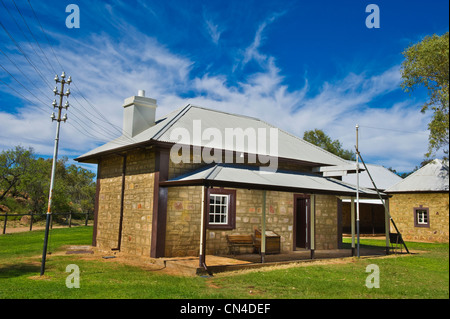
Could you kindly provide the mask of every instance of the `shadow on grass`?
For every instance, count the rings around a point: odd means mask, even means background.
[[[21,263],[17,264],[8,264],[0,265],[0,279],[10,278],[23,276],[26,275],[30,275],[35,274],[40,272],[40,264],[38,263]]]
[[[373,250],[379,250],[385,247],[374,245],[370,245],[362,243],[360,243],[360,248],[368,249]],[[350,249],[352,248],[351,243],[342,243],[342,249]],[[356,248],[356,244],[355,242],[355,246]]]

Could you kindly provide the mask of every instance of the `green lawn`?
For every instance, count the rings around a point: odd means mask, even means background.
[[[84,260],[78,255],[52,255],[48,258],[45,277],[39,277],[40,263],[44,235],[43,231],[34,231],[0,236],[0,298],[18,299],[41,298],[77,299],[118,298],[210,299],[221,298],[231,299],[242,298],[292,298],[297,299],[318,298],[322,299],[335,298],[343,299],[354,298],[417,298],[421,299],[434,298],[449,298],[449,244],[407,243],[411,251],[423,251],[418,254],[392,258],[354,259],[347,263],[315,265],[266,271],[256,271],[239,274],[221,274],[211,278],[174,276],[121,264],[113,261],[97,260]],[[76,228],[53,229],[50,238],[50,250],[54,251],[63,245],[90,245],[92,234],[92,227],[74,227]],[[376,264],[380,270],[380,288],[368,289],[365,285],[366,277],[370,274],[365,271],[368,264]],[[65,282],[68,275],[65,271],[68,264],[76,264],[80,269],[80,289],[66,287]],[[384,245],[384,241],[362,239],[361,243],[365,245]]]

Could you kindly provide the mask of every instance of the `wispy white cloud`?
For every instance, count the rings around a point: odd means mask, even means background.
[[[222,31],[219,27],[219,25],[214,23],[213,21],[208,19],[209,20],[205,20],[206,27],[207,31],[210,36],[213,43],[217,45],[219,42],[219,41]]]
[[[82,40],[73,39],[70,46],[55,46],[56,53],[70,63],[66,68],[66,73],[71,75],[76,85],[70,98],[69,122],[64,124],[61,134],[61,155],[76,157],[121,133],[123,110],[121,106],[125,98],[136,94],[139,89],[146,90],[147,95],[158,100],[157,117],[162,116],[177,108],[189,103],[220,110],[257,117],[296,135],[302,137],[304,131],[316,128],[322,129],[334,139],[339,139],[347,149],[353,148],[355,136],[355,124],[360,124],[360,147],[365,157],[395,169],[409,171],[420,162],[427,145],[426,125],[428,118],[419,111],[419,106],[405,98],[392,105],[372,105],[374,100],[399,89],[400,78],[399,65],[378,72],[355,73],[350,71],[344,78],[324,83],[318,93],[312,93],[307,77],[302,88],[293,90],[285,83],[282,70],[276,64],[276,58],[263,51],[264,33],[268,26],[284,13],[272,14],[258,26],[252,43],[241,51],[239,66],[243,67],[253,60],[261,67],[258,71],[248,75],[237,83],[231,83],[229,74],[196,74],[193,70],[197,61],[174,52],[154,38],[121,21],[121,29],[126,35],[114,38],[107,34],[101,33]],[[19,143],[32,146],[41,154],[52,155],[54,128],[47,114],[25,100],[25,107],[17,109],[14,113],[0,112],[2,127],[0,148],[8,148]],[[212,19],[205,19],[205,23],[213,42],[217,44],[223,31]],[[54,34],[57,43],[64,43],[64,36]],[[187,93],[194,97],[187,99],[181,97]],[[29,100],[34,101],[33,96],[25,94]],[[42,90],[52,93],[42,84]],[[379,130],[385,128],[392,130]]]
[[[244,50],[242,54],[242,58],[238,61],[234,67],[235,70],[239,66],[242,68],[251,61],[257,62],[260,66],[265,67],[270,63],[273,58],[268,56],[265,54],[260,52],[260,48],[263,43],[265,39],[263,32],[265,31],[266,27],[272,23],[286,12],[282,12],[280,13],[274,13],[272,14],[258,26],[255,35],[251,44]]]

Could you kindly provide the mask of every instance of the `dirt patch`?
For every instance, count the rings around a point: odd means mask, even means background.
[[[7,223],[6,234],[22,232],[26,232],[30,231],[30,227],[29,223],[23,222],[19,220],[8,220]],[[32,227],[32,231],[37,230],[45,230],[45,221],[41,221],[37,221],[33,223]],[[71,227],[85,226],[84,221],[72,220]],[[68,228],[68,224],[58,224],[55,222],[52,227],[53,229],[58,228]],[[88,226],[93,226],[92,221],[88,221]],[[0,235],[4,234],[0,230]],[[3,230],[3,222],[1,224]]]
[[[52,278],[49,276],[45,275],[39,276],[41,275],[34,275],[36,276],[32,276],[28,277],[28,279],[35,280],[44,280],[48,281]]]

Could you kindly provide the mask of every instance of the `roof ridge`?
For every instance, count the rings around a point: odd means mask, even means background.
[[[400,191],[402,192],[407,190],[401,190],[403,189],[398,190],[394,189],[397,188],[399,184],[400,185],[408,185],[408,181],[409,183],[411,181],[413,177],[419,177],[423,176],[428,177],[439,177],[434,174],[428,175],[421,175],[422,172],[427,170],[432,165],[438,165],[442,168],[443,166],[445,169],[445,164],[443,164],[443,162],[438,159],[434,159],[434,160],[427,164],[423,166],[405,178],[401,180],[384,191],[387,192],[393,192]],[[418,190],[416,191],[420,191],[422,190]],[[429,190],[425,190],[423,191],[427,191]]]
[[[344,162],[346,161],[346,160],[328,151],[301,138],[297,136],[266,121],[259,118],[243,115],[227,112],[222,111],[214,109],[204,107],[196,105],[191,105],[191,107],[193,107],[205,110],[210,111],[226,114],[242,118],[247,118],[255,120],[277,129],[290,136],[304,143],[332,156]]]
[[[156,133],[153,135],[152,139],[156,139],[155,140],[162,136],[172,125],[178,121],[181,117],[187,113],[187,111],[193,106],[190,104],[188,104],[180,110],[177,115],[176,115],[167,123]]]

